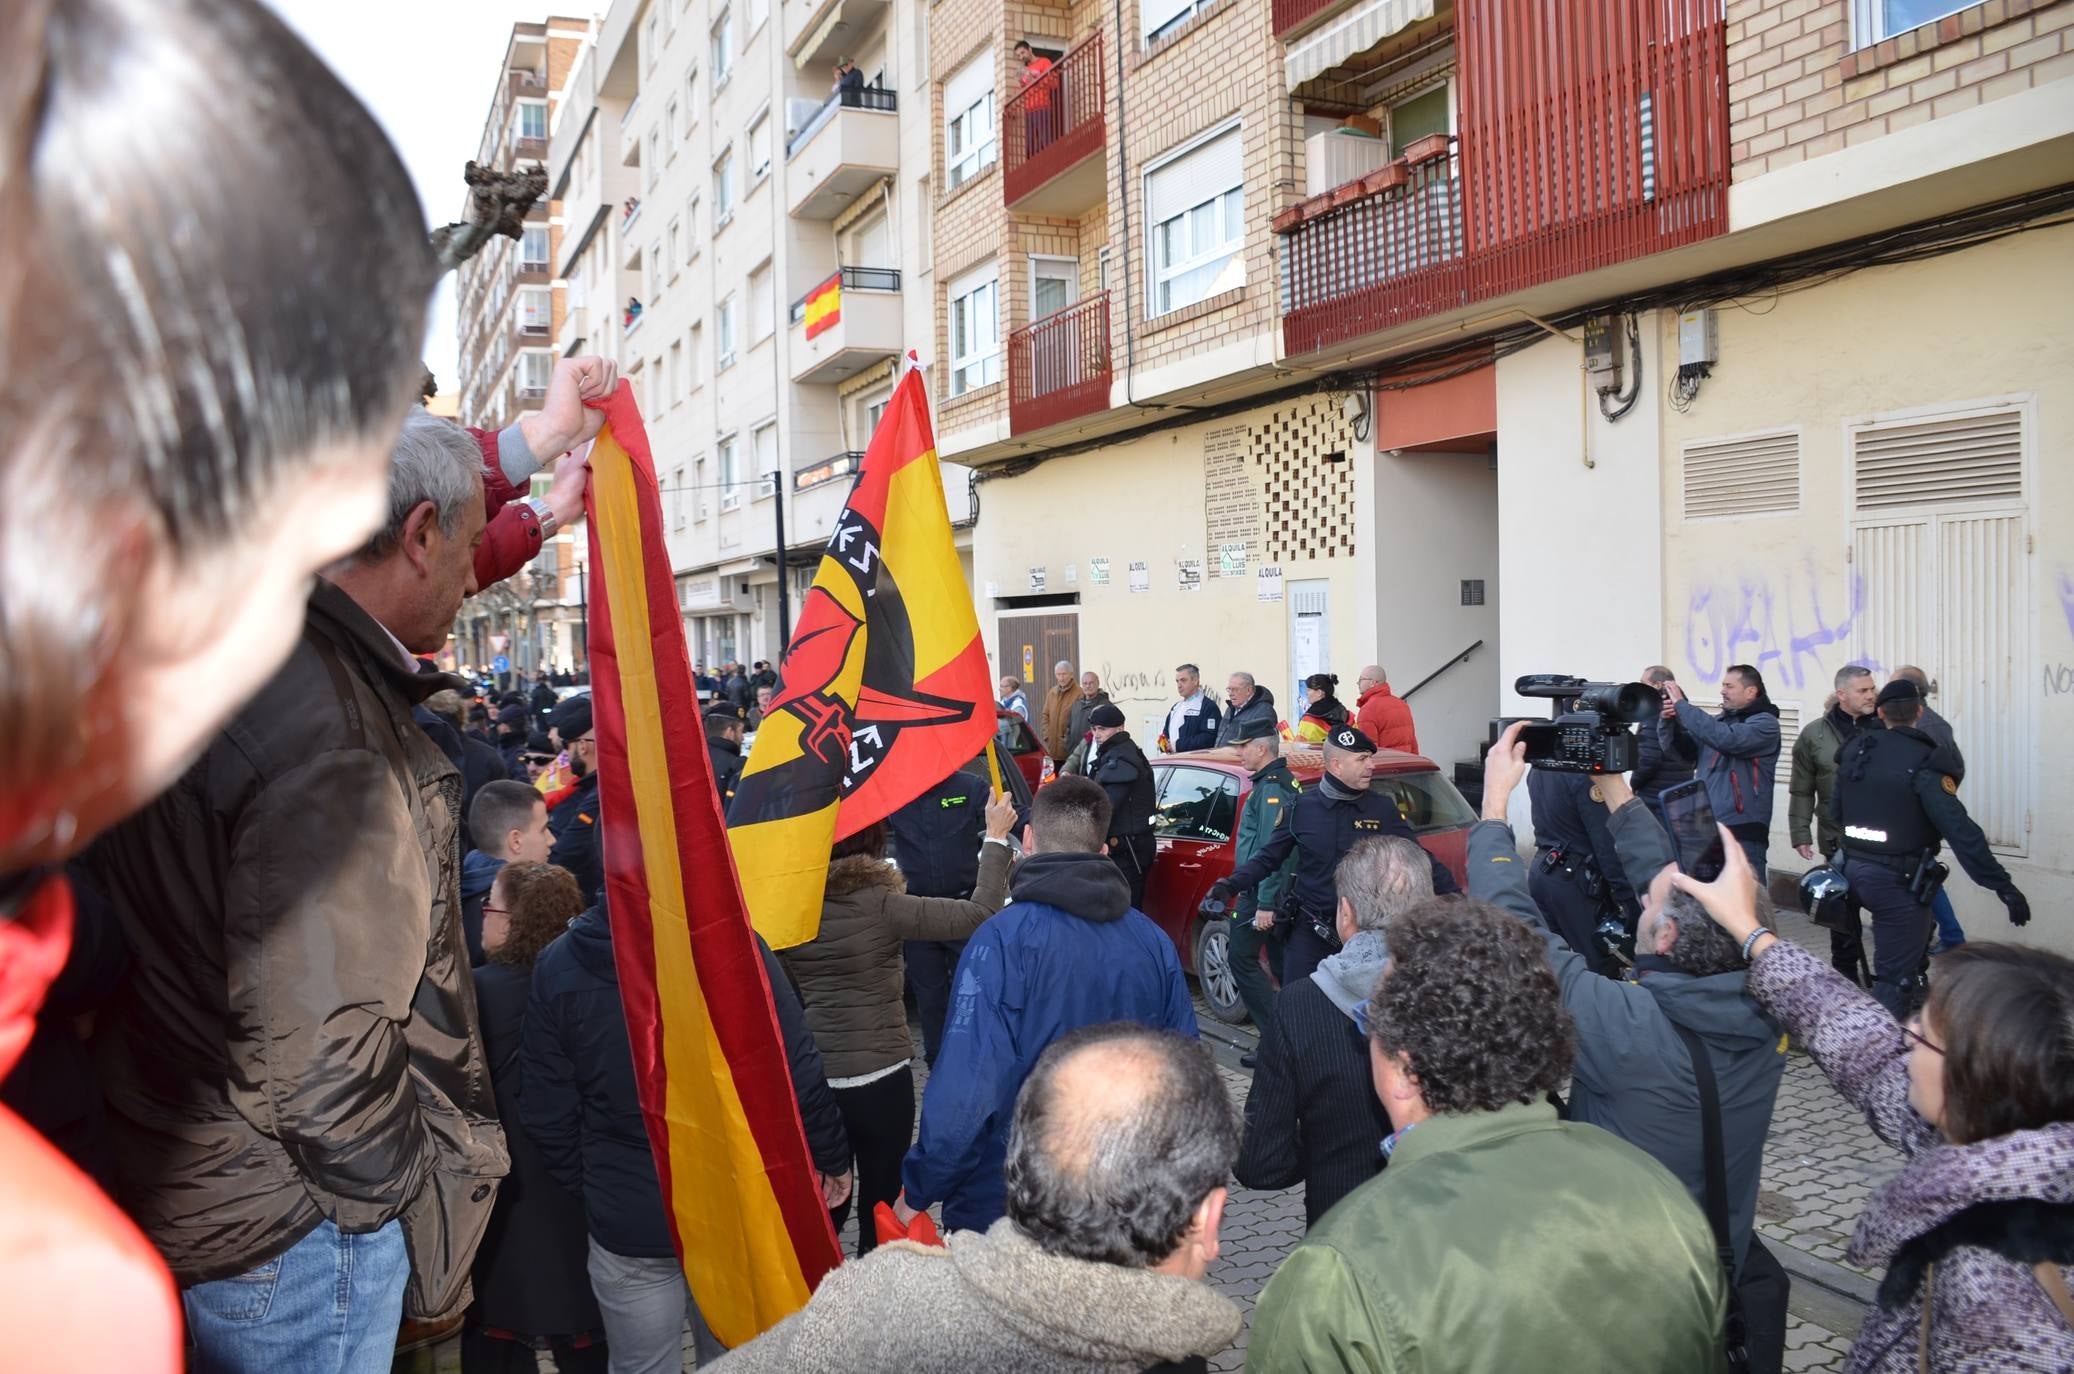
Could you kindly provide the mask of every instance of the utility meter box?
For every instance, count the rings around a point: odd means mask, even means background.
[[[1621,370],[1619,357],[1617,321],[1610,317],[1596,317],[1586,321],[1583,335],[1584,365],[1594,389],[1602,393],[1619,391]]]
[[[1679,360],[1681,367],[1710,364],[1717,361],[1718,349],[1716,315],[1713,309],[1703,308],[1682,313],[1679,318]]]

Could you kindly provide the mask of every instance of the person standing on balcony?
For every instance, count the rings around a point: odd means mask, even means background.
[[[850,93],[859,92],[864,88],[864,78],[850,57],[844,56],[839,59],[834,70],[834,81],[833,90],[840,97],[847,97]],[[848,99],[843,99],[841,103],[849,103]]]
[[[1013,55],[1020,69],[1020,88],[1028,93],[1023,99],[1025,158],[1033,157],[1054,140],[1053,98],[1057,87],[1057,78],[1049,76],[1054,66],[1052,60],[1037,54],[1026,38],[1015,43]]]

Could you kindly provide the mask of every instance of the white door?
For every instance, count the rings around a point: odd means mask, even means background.
[[[1030,339],[1033,395],[1042,396],[1084,380],[1086,352],[1073,328],[1054,328],[1037,332]],[[1031,257],[1031,323],[1035,323],[1076,303],[1080,267],[1076,259],[1035,256]]]
[[[1290,659],[1292,676],[1289,695],[1281,703],[1284,718],[1293,723],[1302,716],[1306,705],[1303,683],[1308,676],[1329,670],[1329,582],[1323,579],[1290,581],[1287,592],[1290,615]]]
[[[1032,286],[1030,318],[1034,323],[1077,302],[1079,267],[1077,260],[1069,258],[1033,256],[1031,260]]]

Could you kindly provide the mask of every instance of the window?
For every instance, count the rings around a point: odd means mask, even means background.
[[[881,209],[871,213],[844,232],[845,254],[842,260],[851,265],[870,267],[884,267],[897,262],[892,245],[889,216]]]
[[[772,270],[767,264],[752,271],[748,280],[748,301],[750,340],[753,344],[768,337],[774,332],[775,308]]]
[[[1453,132],[1451,83],[1443,82],[1389,105],[1389,150],[1391,158],[1403,157],[1412,143],[1432,134],[1449,134]]]
[[[711,64],[716,91],[726,83],[730,74],[734,54],[731,13],[724,8],[711,30]]]
[[[1199,11],[1209,9],[1222,0],[1140,0],[1140,16],[1144,36],[1148,45],[1181,25]]]
[[[692,493],[697,520],[702,522],[709,518],[711,510],[710,476],[706,457],[702,454],[694,458],[693,471],[694,489]]]
[[[1437,771],[1386,775],[1372,779],[1369,790],[1385,795],[1394,802],[1401,818],[1416,832],[1420,834],[1474,824],[1477,816],[1451,781]]]
[[[1856,46],[1863,47],[1929,23],[1975,4],[1979,0],[1852,0],[1853,37]]]
[[[735,361],[736,328],[736,301],[731,293],[717,304],[715,311],[715,331],[716,373],[725,369]]]
[[[652,72],[659,57],[661,48],[660,19],[659,14],[651,13],[644,28],[644,40],[646,63],[646,69]]]
[[[645,303],[650,305],[659,297],[662,278],[660,267],[660,252],[656,247],[652,246],[641,254]]]
[[[1078,299],[1079,265],[1074,259],[1032,255],[1031,259],[1032,289],[1030,316],[1033,321],[1046,318],[1073,304]]]
[[[686,485],[685,469],[680,466],[674,469],[671,474],[670,495],[670,509],[673,529],[683,529],[685,524],[684,508],[686,495]]]
[[[892,385],[888,383],[861,395],[855,401],[854,419],[856,428],[851,437],[852,444],[860,450],[865,447],[884,414],[892,396]]]
[[[684,261],[687,265],[696,260],[699,250],[699,237],[698,218],[699,196],[694,192],[688,199],[684,219],[686,230],[686,244]]]
[[[519,319],[522,330],[528,333],[546,334],[549,330],[552,322],[552,300],[550,291],[540,288],[520,290],[518,297]]]
[[[703,384],[703,325],[694,325],[689,332],[687,349],[690,391],[695,391]]]
[[[948,187],[955,189],[994,162],[996,155],[994,104],[994,57],[991,50],[982,53],[947,81],[944,88],[945,132],[945,165]]]
[[[1168,158],[1147,173],[1150,271],[1148,313],[1156,317],[1244,284],[1241,129],[1233,126]]]
[[[544,396],[547,388],[552,365],[551,355],[546,352],[528,350],[519,355],[518,376],[522,394],[530,398]]]
[[[549,249],[549,232],[547,227],[528,225],[523,230],[521,258],[521,270],[528,271],[544,270],[548,267]]]
[[[649,131],[647,141],[648,145],[644,171],[646,188],[651,189],[660,181],[663,169],[662,148],[662,131],[658,127]]]
[[[1229,840],[1235,832],[1238,810],[1238,779],[1219,770],[1182,766],[1165,768],[1158,784],[1159,794],[1153,819],[1156,836],[1220,843]]]
[[[685,98],[689,121],[688,127],[695,126],[698,118],[699,104],[697,96],[697,87],[698,69],[694,65],[686,76]]]
[[[1110,248],[1105,245],[1098,250],[1097,261],[1097,290],[1106,293],[1110,288]]]
[[[951,366],[951,394],[955,396],[1000,381],[1002,366],[998,308],[997,268],[990,264],[953,282],[948,289]]]
[[[548,136],[548,108],[544,101],[523,100],[517,103],[517,136],[522,139],[545,140]]]
[[[723,489],[723,509],[730,509],[739,504],[739,486],[743,481],[738,440],[734,434],[721,439],[718,445],[719,467],[719,479]]]
[[[673,98],[666,107],[666,133],[670,159],[674,159],[681,136],[679,121],[679,105]]]
[[[752,35],[763,26],[769,17],[770,0],[748,0],[747,13],[749,31]]]
[[[735,180],[733,155],[731,147],[723,151],[713,170],[714,200],[714,227],[716,232],[731,220],[735,198]]]
[[[758,427],[753,433],[753,445],[758,479],[765,479],[779,473],[779,455],[777,429],[774,421]],[[758,481],[758,495],[766,495],[774,493],[776,485]]]
[[[683,348],[682,342],[673,342],[670,347],[669,398],[670,404],[674,406],[683,400],[686,394]]]
[[[752,185],[764,179],[769,173],[772,160],[772,137],[768,106],[757,115],[749,126],[747,143],[749,160],[751,168],[750,179]]]

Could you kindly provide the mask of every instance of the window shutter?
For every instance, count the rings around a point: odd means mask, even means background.
[[[1683,517],[1688,520],[1793,512],[1800,506],[1800,439],[1796,430],[1690,443],[1683,448]]]
[[[2022,425],[2020,411],[2010,410],[1863,426],[1853,432],[1854,502],[1858,511],[1958,502],[2016,503],[2022,500]]]
[[[947,80],[945,87],[945,103],[944,112],[947,119],[956,118],[974,105],[992,89],[994,76],[992,54],[988,52],[982,54]]]
[[[1140,0],[1140,14],[1143,33],[1148,36],[1155,33],[1191,8],[1194,0]]]
[[[1155,167],[1148,175],[1148,220],[1153,227],[1242,184],[1242,128],[1234,127]]]

